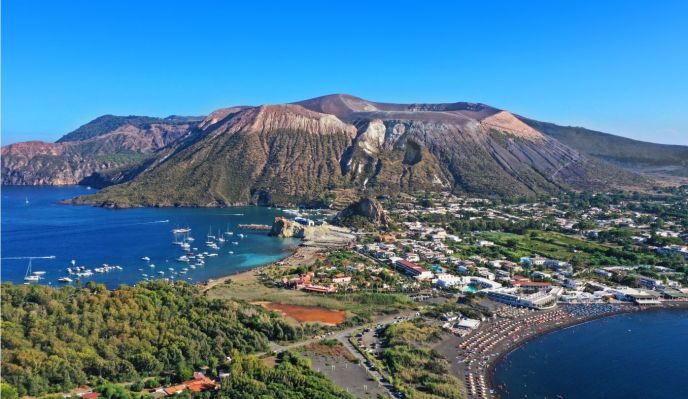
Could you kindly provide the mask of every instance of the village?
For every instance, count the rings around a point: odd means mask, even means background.
[[[264,354],[268,359],[286,349],[304,351],[325,375],[348,386],[358,386],[360,397],[386,396],[407,397],[416,387],[389,368],[390,333],[397,330],[424,330],[433,340],[412,342],[419,349],[451,371],[445,384],[458,386],[467,398],[495,398],[499,389],[490,382],[491,369],[501,354],[539,334],[599,317],[657,307],[688,307],[686,214],[671,214],[673,199],[618,199],[599,206],[582,205],[596,202],[593,198],[551,198],[536,202],[507,204],[495,200],[464,198],[446,194],[419,195],[404,202],[379,199],[390,219],[386,226],[364,225],[347,233],[339,227],[328,228],[331,219],[312,220],[309,211],[290,211],[294,220],[287,222],[327,233],[327,246],[318,247],[310,237],[294,256],[257,271],[252,291],[269,290],[271,297],[288,303],[291,298],[313,298],[312,303],[348,303],[365,294],[402,296],[412,302],[399,307],[386,307],[385,313],[342,324],[327,326],[319,336],[285,346],[273,345],[276,351]],[[208,377],[199,369],[191,379],[159,386],[145,386],[145,392],[154,398],[218,389],[227,372]],[[349,354],[340,359],[314,354],[308,347],[337,347],[326,351]],[[226,290],[232,298],[240,287],[214,282],[209,288]],[[78,395],[87,399],[95,399],[101,393],[85,390]],[[346,238],[332,246],[332,233]],[[270,305],[265,307],[276,310],[294,307]],[[346,312],[349,318],[360,306]],[[308,306],[298,309],[308,314]],[[258,294],[243,299],[259,298]]]

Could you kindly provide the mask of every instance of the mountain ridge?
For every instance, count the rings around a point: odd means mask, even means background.
[[[243,204],[286,204],[328,202],[332,193],[344,190],[373,194],[435,190],[489,196],[521,196],[574,190],[644,189],[653,184],[622,158],[610,159],[608,154],[579,142],[602,133],[585,130],[576,137],[570,128],[533,120],[485,104],[464,102],[429,104],[399,104],[375,102],[344,94],[333,94],[287,104],[219,108],[205,117],[98,117],[88,128],[80,128],[47,147],[72,146],[94,157],[110,151],[116,154],[129,151],[138,157],[137,161],[98,165],[78,181],[100,187],[114,185],[92,196],[80,198],[75,202],[114,206],[223,206]],[[652,144],[654,158],[660,158],[664,151],[675,152],[672,166],[681,173],[683,146],[668,151],[665,146]],[[14,171],[5,161],[8,145],[3,150],[3,185]],[[23,180],[14,178],[21,184],[29,184],[33,174]],[[175,133],[162,140],[162,130]],[[627,140],[609,134],[612,140]],[[35,154],[36,160],[50,154]],[[49,179],[43,179],[41,184],[51,184]]]

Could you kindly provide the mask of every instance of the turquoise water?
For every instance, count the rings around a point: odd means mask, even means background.
[[[46,271],[40,284],[58,285],[58,277],[68,276],[65,270],[75,260],[77,266],[100,267],[103,263],[122,266],[122,270],[94,274],[81,280],[104,283],[112,288],[122,284],[133,284],[145,278],[143,274],[160,278],[171,277],[193,282],[203,281],[273,262],[289,254],[299,241],[291,239],[280,239],[267,236],[264,232],[239,231],[236,224],[245,223],[271,224],[275,216],[282,215],[280,210],[257,207],[242,207],[215,209],[191,208],[145,208],[113,210],[87,206],[61,205],[58,200],[95,192],[82,187],[2,187],[2,253],[1,274],[2,280],[23,284],[28,264],[27,259],[5,259],[11,257],[54,256],[54,259],[36,259],[32,261],[32,271]],[[205,257],[205,266],[189,269],[185,275],[175,275],[189,265],[175,260],[186,252],[173,243],[174,239],[171,229],[189,226],[194,241],[189,244],[200,251],[217,252],[217,257]],[[206,236],[211,227],[214,235],[227,230],[234,232],[217,251],[205,246]],[[140,258],[148,256],[155,268],[149,267],[149,263]],[[246,238],[239,238],[238,233],[244,233]]]
[[[688,310],[656,310],[614,316],[597,320],[539,337],[510,353],[497,366],[495,373],[496,382],[505,386],[501,393],[501,398],[508,399],[520,398],[609,399],[645,399],[688,398]]]

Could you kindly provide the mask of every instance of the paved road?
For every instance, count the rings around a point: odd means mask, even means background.
[[[414,310],[386,316],[373,322],[366,326],[360,326],[348,328],[325,336],[326,338],[339,340],[360,362],[365,368],[368,373],[387,393],[390,397],[394,397],[393,393],[388,384],[382,384],[380,381],[383,376],[378,370],[371,370],[366,364],[367,360],[363,354],[355,348],[356,347],[348,340],[352,333],[358,330],[379,325],[386,326],[395,322],[398,317],[411,317],[415,315],[416,311]],[[282,345],[272,342],[270,344],[271,351],[277,353],[301,347],[312,343],[319,342],[322,338],[316,337],[299,342],[286,345]]]
[[[408,311],[397,314],[389,315],[374,321],[368,325],[352,327],[343,330],[337,331],[329,335],[325,335],[324,338],[335,339],[348,338],[354,331],[366,328],[372,326],[381,325],[385,326],[393,323],[397,317],[411,317],[417,312],[415,311]],[[312,343],[319,342],[322,338],[316,337],[305,340],[289,344],[287,345],[281,345],[274,342],[269,343],[271,351],[278,353],[288,350],[298,348]]]
[[[383,384],[380,382],[383,376],[378,370],[371,370],[366,364],[367,360],[363,354],[359,351],[356,348],[349,340],[347,337],[339,337],[338,340],[359,360],[360,364],[364,367],[367,372],[380,387],[385,390],[390,397],[394,397],[393,391],[389,388],[389,384]]]

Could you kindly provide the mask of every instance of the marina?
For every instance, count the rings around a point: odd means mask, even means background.
[[[60,205],[58,201],[87,193],[86,187],[68,186],[64,187],[3,187],[2,212],[2,280],[17,283],[65,285],[94,281],[114,288],[122,284],[132,285],[139,281],[162,278],[176,281],[203,282],[276,261],[288,255],[299,242],[295,240],[270,238],[265,231],[245,231],[235,234],[241,224],[269,224],[277,216],[284,214],[280,210],[257,207],[234,208],[229,212],[225,209],[186,209],[182,208],[110,210],[96,207]],[[31,198],[30,204],[25,203],[26,197]]]

